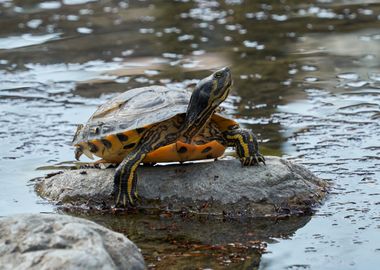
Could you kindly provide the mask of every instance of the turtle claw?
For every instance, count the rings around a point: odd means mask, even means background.
[[[260,163],[260,162],[264,164],[262,165],[266,165],[264,156],[263,156],[259,153],[257,153],[252,156],[240,158],[240,159],[242,166],[246,166],[259,165]]]
[[[133,198],[134,196],[134,201],[136,201],[141,202],[141,198],[138,194],[137,191],[135,192]]]
[[[120,194],[119,196],[115,196],[114,207],[115,208],[121,209],[134,208],[136,207],[136,202],[142,201],[136,190],[134,193],[128,194],[127,192],[119,191],[115,191],[115,194]]]
[[[260,162],[264,163],[262,164],[266,166],[265,157],[260,154],[259,153],[258,159],[258,163]]]
[[[114,204],[114,208],[119,208],[117,209],[124,208],[128,208],[129,204],[126,202],[128,201],[127,198],[127,194],[120,194],[119,196],[115,198]]]
[[[115,198],[114,205],[113,209],[114,208],[119,209],[123,209],[134,208],[135,206],[135,200],[133,199],[138,199],[137,197],[133,196],[134,198],[128,196],[128,194],[121,194],[119,198]]]

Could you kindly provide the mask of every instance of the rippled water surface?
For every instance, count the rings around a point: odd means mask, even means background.
[[[80,0],[42,1],[0,0],[0,215],[28,212],[53,212],[55,208],[36,196],[28,180],[47,173],[36,168],[73,160],[73,150],[70,144],[76,124],[85,122],[98,105],[119,92],[136,87],[155,84],[176,88],[189,87],[218,67],[229,66],[233,69],[234,92],[224,104],[227,114],[237,119],[244,127],[254,129],[261,141],[261,151],[266,155],[284,156],[305,165],[317,175],[330,181],[334,185],[326,201],[314,216],[277,221],[251,221],[241,222],[196,220],[166,215],[147,217],[144,213],[122,216],[84,215],[90,219],[126,234],[140,246],[150,268],[165,269],[225,268],[240,269],[375,269],[380,262],[380,1],[330,0],[308,1],[250,1],[236,0],[214,1],[110,1]]]

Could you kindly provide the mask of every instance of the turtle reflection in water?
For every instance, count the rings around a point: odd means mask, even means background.
[[[83,153],[92,159],[93,154],[102,158],[101,162],[119,163],[114,178],[114,193],[115,207],[122,207],[133,206],[138,197],[136,188],[137,180],[136,170],[140,163],[146,163],[184,161],[216,158],[224,154],[225,148],[230,146],[235,147],[243,167],[266,162],[264,157],[259,153],[257,139],[251,131],[240,128],[237,122],[215,113],[218,107],[227,97],[230,91],[232,82],[230,69],[226,67],[201,80],[191,95],[187,90],[173,90],[160,86],[150,86],[129,90],[115,97],[99,107],[90,118],[85,126],[80,125],[74,137],[73,144],[76,148],[75,155],[78,160]]]

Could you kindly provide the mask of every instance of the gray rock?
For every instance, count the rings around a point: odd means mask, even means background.
[[[127,238],[122,234],[114,232],[99,225],[93,222],[78,218],[55,214],[24,214],[0,218],[0,261],[1,269],[92,269],[145,269],[144,259],[136,246]]]
[[[138,170],[139,179],[138,186],[138,192],[143,199],[139,204],[139,208],[154,207],[175,211],[184,211],[216,215],[243,216],[255,217],[270,216],[276,216],[286,214],[298,214],[310,211],[315,204],[321,201],[326,191],[327,183],[313,175],[310,171],[301,166],[276,157],[267,157],[267,166],[241,167],[239,160],[221,160],[214,162],[149,167],[141,165]],[[112,205],[112,194],[114,169],[82,169],[80,170],[69,170],[53,176],[40,179],[36,186],[37,192],[43,197],[61,204],[76,206],[96,207]]]

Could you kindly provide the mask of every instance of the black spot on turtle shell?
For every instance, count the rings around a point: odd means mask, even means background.
[[[145,128],[137,128],[136,130],[138,134],[140,134],[144,132]]]
[[[116,135],[120,142],[123,142],[128,141],[128,136],[122,133],[117,133]]]
[[[109,141],[105,139],[101,139],[101,141],[107,149],[111,148],[112,147],[112,143]]]
[[[201,153],[206,153],[210,151],[212,148],[211,147],[207,147],[201,151],[203,152]]]
[[[94,144],[90,142],[88,142],[88,145],[90,152],[95,153],[98,151],[98,147]]]
[[[128,144],[123,147],[123,149],[128,149],[132,148],[137,144],[135,143],[130,143],[132,144]]]
[[[183,146],[179,148],[181,149],[178,150],[179,153],[183,153],[187,152],[187,148]]]

